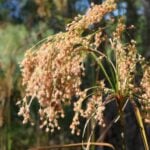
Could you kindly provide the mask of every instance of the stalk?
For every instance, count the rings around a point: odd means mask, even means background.
[[[126,146],[125,141],[125,135],[124,137],[125,133],[124,122],[125,124],[124,119],[124,112],[122,108],[122,106],[117,100],[119,113],[120,118],[120,122],[121,132],[121,138],[122,146],[122,150],[125,150],[125,144]],[[119,99],[119,101],[120,101],[120,100]],[[121,101],[122,101],[122,100],[121,99]]]
[[[124,113],[121,108],[120,113],[120,120],[122,132],[121,134],[122,140],[122,150],[125,150],[126,148],[125,135],[125,131],[124,122],[125,124],[124,119]]]
[[[99,142],[92,142],[88,143],[79,143],[73,144],[59,145],[48,146],[42,147],[32,148],[28,150],[36,150],[34,149],[39,150],[47,150],[59,148],[68,148],[68,149],[72,147],[82,147],[83,145],[86,146],[88,144],[90,144],[90,146],[94,145],[95,146],[104,147],[108,147],[114,150],[115,150],[115,148],[112,144],[101,142],[97,143]]]
[[[107,80],[112,88],[112,89],[116,89],[115,88],[112,83],[105,69],[100,61],[98,61],[97,57],[92,51],[91,53],[92,55],[94,59],[95,59],[102,70]]]
[[[133,100],[132,102],[133,106],[136,118],[140,129],[141,136],[143,141],[144,147],[145,150],[149,150],[150,149],[149,146],[146,135],[146,133],[143,122],[141,114],[135,102]]]

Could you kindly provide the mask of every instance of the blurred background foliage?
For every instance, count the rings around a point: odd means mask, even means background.
[[[20,0],[0,0],[0,150],[25,150],[31,147],[60,143],[71,143],[77,141],[81,141],[81,137],[78,137],[71,135],[68,129],[69,125],[69,119],[71,123],[71,118],[72,110],[66,106],[67,115],[66,120],[61,121],[63,130],[60,131],[51,135],[40,130],[37,121],[35,126],[33,127],[29,125],[22,125],[21,120],[17,115],[18,109],[15,104],[17,100],[23,97],[23,88],[21,85],[21,78],[19,66],[19,62],[22,60],[25,50],[29,48],[39,41],[48,36],[56,33],[65,30],[65,25],[71,21],[73,17],[80,13],[80,14],[84,14],[92,2],[96,4],[100,4],[103,0]],[[132,30],[127,30],[126,34],[127,40],[133,38],[137,41],[138,51],[148,59],[150,58],[150,41],[149,43],[150,35],[150,0],[120,0],[118,3],[118,9],[112,13],[115,17],[122,16],[126,16],[126,24],[128,29],[132,25],[136,26]],[[33,104],[33,110],[37,111],[36,110],[38,106]],[[104,25],[106,21],[109,16],[108,15],[104,21]],[[89,79],[85,79],[85,83],[90,81]],[[131,149],[135,149],[133,145]]]

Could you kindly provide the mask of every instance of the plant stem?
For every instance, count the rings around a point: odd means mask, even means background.
[[[122,132],[121,130],[122,143],[122,150],[125,150],[126,149],[125,138],[125,133],[124,122],[125,124],[124,119],[124,113],[121,109],[120,114],[120,120],[121,126]]]
[[[145,130],[143,122],[142,117],[138,108],[135,102],[133,100],[132,102],[133,106],[136,118],[139,126],[142,138],[145,150],[149,150],[149,147],[147,139]]]
[[[50,149],[63,148],[79,147],[86,146],[88,144],[89,144],[89,143],[75,143],[77,144],[73,144],[59,145],[48,146],[42,147],[32,148],[28,150],[36,150],[34,149],[39,150],[46,150]],[[102,147],[105,146],[103,147],[108,147],[114,150],[115,150],[115,148],[112,144],[101,142],[100,143],[96,142],[90,142],[90,144],[91,147],[93,145]]]
[[[120,117],[120,122],[121,132],[122,146],[122,150],[125,150],[126,149],[125,134],[125,125],[124,114],[124,110],[126,103],[126,101],[124,106],[124,98],[121,96],[120,95],[117,99],[118,109]]]
[[[95,59],[102,70],[105,76],[109,83],[112,88],[112,89],[116,89],[115,88],[112,83],[105,69],[100,61],[98,61],[97,57],[92,51],[91,53],[92,55],[94,59]]]

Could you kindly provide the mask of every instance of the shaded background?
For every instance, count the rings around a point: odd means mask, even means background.
[[[71,108],[66,106],[67,115],[65,120],[61,121],[62,126],[62,130],[53,134],[46,133],[39,129],[38,115],[33,115],[36,121],[36,125],[32,127],[30,124],[22,125],[21,118],[17,116],[18,109],[15,104],[17,100],[23,97],[23,88],[21,85],[21,79],[19,67],[19,62],[21,61],[26,50],[42,39],[48,36],[65,30],[65,25],[71,21],[73,17],[80,13],[80,14],[84,14],[91,2],[98,4],[102,2],[102,0],[0,0],[0,150],[25,150],[31,147],[44,146],[52,144],[58,144],[80,142],[82,140],[81,136],[77,137],[70,134],[69,125],[73,113]],[[135,39],[137,42],[137,47],[139,52],[148,59],[150,58],[150,0],[120,0],[118,3],[118,9],[112,13],[115,17],[124,16],[126,17],[126,24],[128,28],[132,23],[136,27],[131,30],[127,31],[127,40]],[[127,119],[129,130],[127,130],[127,141],[128,149],[142,150],[143,148],[134,116],[132,110]],[[119,144],[120,136],[114,132],[116,130],[120,133],[116,124],[112,127],[112,131],[109,132],[106,138],[107,141],[117,145],[117,149],[120,149]],[[36,103],[32,107],[32,112],[37,112],[38,107]],[[115,115],[114,110],[113,112],[112,105],[109,109],[111,115]],[[85,83],[89,84],[91,79],[87,78]],[[113,116],[108,115],[108,119]],[[127,109],[131,109],[129,105]]]

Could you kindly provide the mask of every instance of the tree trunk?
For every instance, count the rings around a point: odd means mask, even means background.
[[[146,31],[145,46],[146,50],[145,51],[145,56],[148,58],[150,58],[150,0],[142,0],[143,5],[144,7],[144,11],[146,19],[146,23],[147,27]]]

